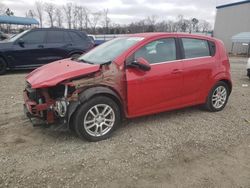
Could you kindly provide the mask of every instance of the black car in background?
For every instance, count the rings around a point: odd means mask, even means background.
[[[94,44],[92,40],[83,32],[76,30],[67,29],[51,28],[39,28],[35,29],[27,30],[21,33],[16,35],[11,38],[4,41],[0,41],[0,74],[4,74],[7,69],[30,69],[58,60],[71,57],[76,57],[85,52],[93,48]]]

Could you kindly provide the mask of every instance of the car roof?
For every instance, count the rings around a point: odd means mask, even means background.
[[[142,37],[146,39],[157,37],[163,36],[168,37],[186,37],[202,39],[209,40],[214,40],[214,38],[208,36],[195,34],[181,33],[176,33],[160,32],[153,32],[149,33],[143,33],[129,34],[126,36],[133,37]]]
[[[74,31],[83,33],[87,34],[83,31],[81,31],[76,29],[72,29],[58,28],[54,27],[56,28],[35,28],[31,29],[32,31],[35,30],[41,30],[48,31],[53,30],[51,31],[55,30],[54,31],[56,30],[69,31]]]

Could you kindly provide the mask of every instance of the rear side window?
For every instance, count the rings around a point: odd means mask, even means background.
[[[48,31],[47,38],[47,43],[63,43],[64,41],[64,32],[62,31]]]
[[[208,42],[205,40],[198,39],[186,38],[182,38],[182,41],[184,50],[185,58],[192,58],[201,57],[210,56],[210,51]]]
[[[75,32],[69,32],[69,34],[73,42],[78,42],[82,41],[82,39],[80,35]]]
[[[46,32],[47,31],[33,31],[29,33],[28,33],[24,36],[22,38],[25,43],[30,44],[35,44],[44,43]]]
[[[72,42],[71,37],[70,37],[68,32],[65,31],[64,34],[64,41],[67,42]]]

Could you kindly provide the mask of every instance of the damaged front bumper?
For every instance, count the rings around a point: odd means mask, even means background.
[[[69,101],[67,97],[68,93],[68,85],[63,86],[63,94],[58,97],[53,96],[49,90],[48,88],[36,89],[32,89],[30,85],[27,85],[26,89],[23,91],[24,105],[24,112],[28,118],[38,118],[42,120],[47,124],[67,124],[68,114],[68,107],[71,106]]]
[[[23,91],[24,105],[24,112],[27,117],[31,119],[32,118],[38,118],[43,120],[48,124],[56,123],[55,122],[55,113],[53,109],[54,104],[55,106],[55,101],[50,99],[47,99],[47,101],[45,96],[45,102],[42,102],[41,98],[36,101],[36,100],[30,98],[30,95],[32,95],[29,91],[25,90]],[[45,92],[44,90],[43,92]]]

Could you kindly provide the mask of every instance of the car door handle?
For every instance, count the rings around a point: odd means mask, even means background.
[[[44,46],[42,45],[38,45],[38,48],[44,48]]]
[[[172,74],[177,74],[182,73],[182,70],[180,69],[174,69],[172,72]]]

